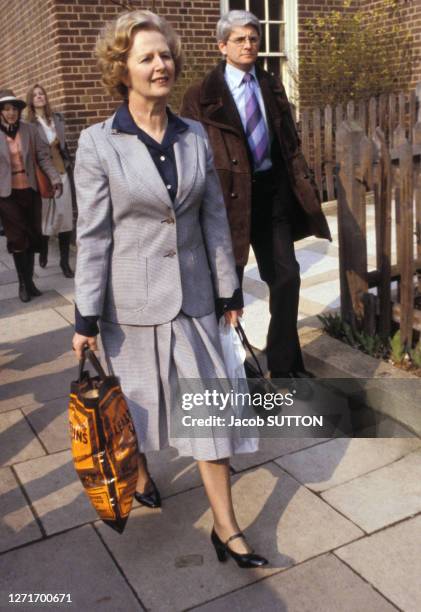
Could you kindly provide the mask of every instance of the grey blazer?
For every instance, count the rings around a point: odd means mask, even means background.
[[[64,119],[62,114],[57,112],[53,112],[53,119],[56,132],[59,143],[60,149],[64,162],[67,171],[71,166],[71,157],[68,150],[65,138],[65,126]],[[38,121],[34,121],[33,124],[36,128],[41,138],[47,145],[49,144],[42,126]]]
[[[51,180],[52,184],[57,184],[61,183],[60,177],[55,169],[51,159],[49,146],[40,137],[35,127],[31,124],[21,121],[19,130],[22,146],[22,155],[29,185],[33,190],[38,191],[37,187],[33,157],[35,155],[38,164]],[[4,132],[0,130],[0,197],[8,197],[11,193],[12,189],[11,182],[11,167],[9,147]]]
[[[198,122],[182,118],[190,127],[181,134],[174,147],[178,176],[178,193],[173,203],[146,147],[136,136],[112,130],[112,117],[102,123],[93,125],[81,133],[76,157],[75,176],[78,204],[77,240],[78,250],[75,284],[76,304],[82,316],[98,315],[111,322],[136,325],[155,325],[171,321],[181,310],[189,316],[198,317],[214,312],[214,297],[231,297],[238,284],[227,217],[219,181],[214,168],[212,153],[203,127]]]

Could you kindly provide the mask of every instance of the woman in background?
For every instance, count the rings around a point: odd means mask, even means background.
[[[71,177],[72,167],[70,155],[65,140],[65,126],[63,116],[59,113],[52,111],[46,90],[40,84],[35,84],[29,91],[27,95],[27,120],[35,125],[41,138],[49,145],[54,166],[60,175],[63,186],[63,191],[61,197],[55,197],[53,202],[48,199],[42,198],[42,225],[43,241],[39,259],[39,263],[42,268],[46,267],[48,259],[48,248],[49,236],[58,235],[60,254],[60,266],[65,277],[73,278],[74,274],[69,264],[69,255],[70,243],[73,226],[73,203],[71,183]]]
[[[48,176],[55,189],[56,197],[61,194],[61,179],[51,160],[48,148],[33,126],[21,121],[21,114],[26,105],[24,101],[17,98],[12,90],[1,90],[0,95],[0,217],[7,240],[7,250],[12,254],[19,281],[19,297],[22,302],[27,302],[33,297],[42,295],[33,282],[34,252],[40,252],[42,239],[41,228],[41,200],[38,190],[35,166],[36,162]]]

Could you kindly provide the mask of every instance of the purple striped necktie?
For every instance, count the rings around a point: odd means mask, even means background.
[[[245,88],[245,103],[246,125],[246,134],[248,142],[254,161],[254,170],[257,171],[265,158],[269,157],[269,142],[267,130],[265,123],[255,91],[254,86],[254,76],[249,73],[245,73],[243,80]]]

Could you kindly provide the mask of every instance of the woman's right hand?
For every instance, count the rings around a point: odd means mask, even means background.
[[[75,333],[72,340],[72,347],[75,352],[76,356],[79,361],[81,360],[83,354],[83,350],[85,346],[94,351],[98,350],[96,336],[90,337],[85,336],[77,333]]]

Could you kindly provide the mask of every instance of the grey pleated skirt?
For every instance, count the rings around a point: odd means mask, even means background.
[[[180,455],[191,456],[198,460],[214,460],[228,457],[239,453],[258,451],[258,439],[240,437],[233,427],[227,427],[221,436],[220,426],[217,435],[186,437],[173,432],[174,411],[179,410],[178,382],[188,380],[227,379],[215,313],[194,319],[181,313],[173,320],[165,324],[153,326],[140,326],[120,325],[102,321],[100,327],[104,355],[110,371],[119,377],[135,427],[140,451],[145,452],[174,446]]]

